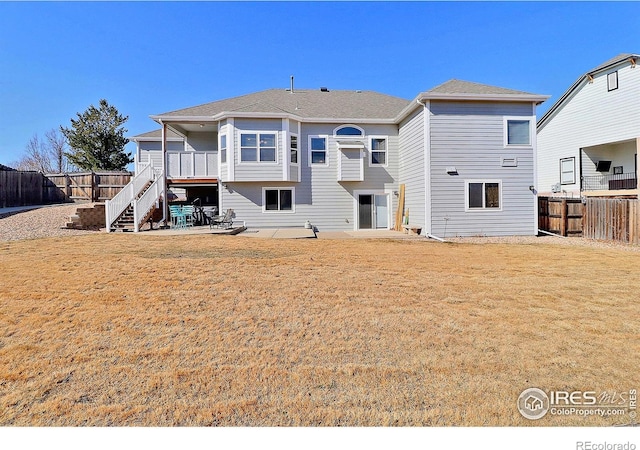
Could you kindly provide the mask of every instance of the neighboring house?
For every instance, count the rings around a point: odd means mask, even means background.
[[[401,184],[406,185],[405,198],[409,224],[422,229],[422,234],[441,236],[500,235],[531,235],[537,233],[537,209],[534,191],[536,146],[535,108],[548,97],[452,79],[410,101],[370,91],[273,89],[153,116],[162,129],[130,138],[139,145],[135,157],[137,174],[150,174],[149,162],[162,181],[155,186],[154,196],[163,196],[165,181],[169,199],[192,201],[197,198],[222,210],[233,208],[237,219],[252,227],[301,227],[308,220],[319,230],[393,229]],[[121,213],[111,212],[112,219]]]
[[[637,156],[640,145],[640,70],[637,66],[639,54],[620,54],[583,75],[570,87],[537,123],[538,145],[538,172],[537,187],[540,194],[557,193],[562,195],[603,196],[637,195]]]
[[[17,170],[10,167],[6,166],[2,164],[0,164],[0,171],[13,171]]]

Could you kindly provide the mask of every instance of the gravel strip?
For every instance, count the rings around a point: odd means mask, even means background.
[[[52,206],[48,206],[36,209],[13,213],[2,216],[0,214],[0,241],[6,241],[52,237],[71,236],[79,235],[94,234],[101,231],[95,230],[75,230],[65,228],[70,216],[74,214],[79,204],[69,204],[71,205]]]
[[[474,244],[519,244],[521,245],[544,244],[585,247],[605,249],[618,249],[636,252],[640,252],[640,246],[614,241],[602,241],[576,237],[565,238],[545,235],[539,236],[515,236],[493,237],[481,237],[447,238],[446,240],[450,242]]]

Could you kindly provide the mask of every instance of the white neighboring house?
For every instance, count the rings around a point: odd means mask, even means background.
[[[640,78],[639,55],[626,53],[616,56],[583,75],[572,85],[537,123],[538,144],[538,176],[536,185],[540,194],[550,194],[584,196],[637,196],[637,156],[640,145]]]
[[[151,203],[138,207],[134,196],[155,178],[154,204],[161,198],[189,202],[198,197],[205,204],[217,206],[220,212],[232,207],[237,220],[245,221],[249,227],[301,227],[308,220],[319,230],[393,229],[401,183],[406,186],[405,208],[409,209],[409,224],[422,229],[422,234],[439,236],[508,235],[532,235],[537,233],[537,208],[534,190],[536,149],[535,106],[549,97],[459,80],[451,80],[408,100],[370,91],[281,89],[271,89],[150,117],[163,128],[130,138],[137,143],[136,162],[137,187],[129,189],[131,207],[123,199],[107,218],[115,224],[126,209],[143,219]]]

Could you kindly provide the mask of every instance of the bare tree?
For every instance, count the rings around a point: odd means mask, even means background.
[[[25,153],[21,159],[16,164],[15,168],[19,170],[27,170],[38,171],[44,173],[50,172],[52,167],[50,158],[44,142],[40,140],[37,134],[34,134],[28,143],[25,149]]]
[[[66,139],[58,129],[51,129],[45,133],[45,137],[47,140],[47,149],[51,159],[52,165],[52,169],[58,173],[64,173],[70,170],[71,166],[66,155],[67,147],[67,143]]]
[[[26,146],[24,155],[16,162],[12,165],[18,170],[38,171],[44,173],[52,173],[50,172],[63,173],[71,170],[75,168],[70,164],[66,155],[67,145],[66,138],[57,129],[51,129],[45,133],[45,142],[35,133]]]

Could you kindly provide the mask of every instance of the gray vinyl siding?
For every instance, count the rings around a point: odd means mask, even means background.
[[[284,138],[282,130],[282,121],[279,119],[235,119],[235,132],[233,137],[235,144],[235,182],[270,181],[283,181],[284,147]],[[241,154],[240,138],[241,134],[249,132],[272,132],[276,134],[276,163],[268,162],[240,162]]]
[[[388,167],[370,167],[364,163],[365,180],[361,182],[338,182],[337,163],[338,152],[337,145],[332,137],[333,129],[342,124],[303,124],[299,140],[299,159],[301,166],[301,178],[299,183],[291,182],[240,182],[228,183],[228,189],[221,189],[222,209],[233,208],[236,215],[236,220],[245,220],[248,227],[302,227],[307,219],[321,231],[346,230],[354,230],[354,218],[356,214],[354,194],[354,190],[369,190],[382,193],[397,190],[398,146],[397,126],[393,125],[360,125],[368,135],[388,135]],[[262,212],[262,187],[295,188],[295,212]],[[308,136],[317,135],[329,135],[328,154],[329,165],[309,167],[308,160]],[[389,208],[394,212],[398,199],[391,193],[389,199]]]
[[[399,137],[400,146],[399,181],[405,184],[405,209],[409,209],[409,220],[412,225],[421,226],[426,234],[425,211],[426,203],[425,180],[424,115],[424,108],[422,106],[400,124]]]
[[[289,168],[289,180],[293,182],[297,182],[300,181],[299,178],[299,164],[295,165],[290,165]]]
[[[469,236],[533,235],[536,231],[535,216],[535,197],[528,187],[534,184],[534,170],[533,147],[515,148],[504,148],[504,116],[531,116],[531,120],[535,122],[531,104],[514,104],[467,102],[431,102],[430,133],[431,160],[430,167],[432,210],[432,234],[442,237]],[[499,180],[502,184],[502,211],[483,210],[465,211],[465,180]],[[517,167],[502,167],[502,158],[517,158]],[[449,175],[446,171],[448,167],[455,167],[458,175]]]
[[[338,156],[340,159],[340,181],[362,181],[363,167],[363,162],[364,164],[362,153],[360,149],[342,149],[338,152]]]
[[[579,158],[581,149],[609,143],[633,140],[640,136],[640,70],[627,64],[618,67],[618,89],[609,92],[607,86],[607,72],[595,75],[592,84],[585,81],[576,89],[573,95],[546,123],[538,132],[538,175],[537,186],[540,193],[550,192],[552,185],[560,182],[560,158],[576,157],[576,183],[571,185],[562,185],[561,189],[579,194],[580,187]],[[583,167],[589,172],[591,168],[583,160]],[[633,163],[628,171],[633,171]],[[591,175],[585,171],[584,176]],[[616,71],[613,67],[609,72]],[[624,166],[626,172],[628,163]],[[629,154],[633,156],[634,151]]]

